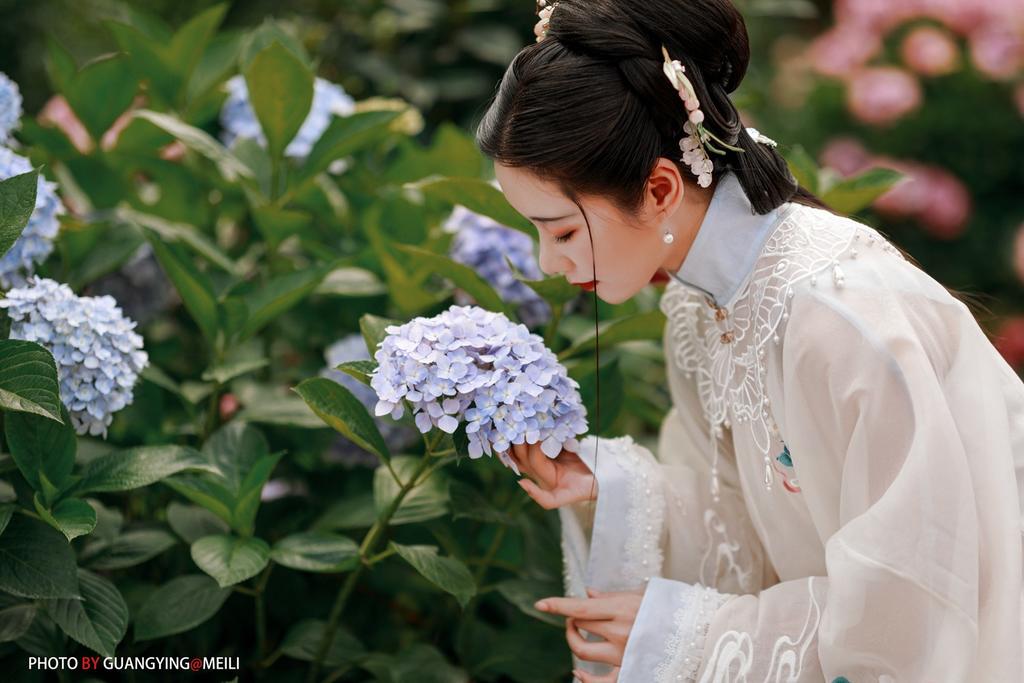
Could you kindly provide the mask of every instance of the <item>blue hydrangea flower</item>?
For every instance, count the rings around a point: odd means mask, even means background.
[[[541,279],[543,276],[535,257],[533,240],[527,235],[457,204],[444,224],[444,230],[455,233],[449,254],[452,259],[472,268],[484,279],[491,284],[502,299],[516,305],[519,317],[528,327],[536,327],[547,322],[551,315],[550,306],[526,284],[516,279],[505,260],[506,256],[523,275],[530,279]],[[471,303],[470,297],[458,289],[455,296],[456,303],[463,305]]]
[[[371,360],[362,334],[350,334],[337,341],[326,349],[324,354],[327,367],[320,371],[320,375],[332,379],[347,388],[368,410],[373,411],[377,401],[377,396],[373,389],[348,374],[334,368],[344,362],[360,360]],[[340,435],[328,452],[328,459],[350,466],[360,466],[375,467],[379,464],[378,458],[356,446],[349,440]],[[385,442],[391,451],[400,451],[416,437],[416,432],[404,425],[389,420],[377,419],[377,425]]]
[[[139,374],[148,363],[148,355],[142,350],[143,338],[134,331],[135,323],[124,316],[112,297],[77,297],[66,284],[33,276],[26,287],[12,289],[0,301],[0,308],[5,308],[12,322],[10,338],[38,342],[52,353],[56,362],[61,398],[69,411],[74,427],[79,434],[101,435],[105,437],[114,413],[133,402],[133,387]]]
[[[512,444],[541,443],[542,452],[554,459],[565,449],[575,452],[579,445],[576,436],[587,431],[586,412],[578,392],[579,384],[568,376],[554,354],[524,325],[511,322],[505,315],[476,306],[453,306],[433,318],[418,317],[404,325],[390,325],[374,356],[378,364],[370,382],[378,397],[374,413],[379,416],[388,414],[397,419],[404,413],[404,401],[411,405],[417,428],[424,434],[434,426],[450,434],[465,420],[471,458],[495,451],[505,464],[516,469],[506,454]]]
[[[327,128],[333,115],[348,116],[355,111],[355,101],[341,86],[318,77],[314,81],[314,92],[309,113],[296,135],[286,147],[284,155],[294,158],[305,158]],[[243,76],[237,75],[225,82],[229,95],[222,107],[220,114],[220,122],[223,129],[221,139],[226,146],[231,146],[236,138],[256,138],[261,145],[266,145],[266,140],[257,118],[250,104],[246,83]]]
[[[6,143],[12,131],[18,128],[22,113],[22,106],[23,102],[18,85],[4,73],[0,71],[0,143]]]
[[[0,257],[0,290],[23,285],[26,277],[34,272],[36,266],[47,258],[53,249],[53,241],[59,229],[58,216],[67,212],[56,193],[57,184],[46,180],[40,175],[37,182],[37,191],[35,208],[22,234],[7,253]],[[0,147],[0,180],[32,171],[33,167],[29,160],[4,147]]]

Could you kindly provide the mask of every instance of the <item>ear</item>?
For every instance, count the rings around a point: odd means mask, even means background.
[[[684,180],[675,164],[665,157],[659,157],[656,162],[648,178],[646,187],[645,204],[651,218],[663,218],[673,215],[677,209],[681,206],[686,189]]]

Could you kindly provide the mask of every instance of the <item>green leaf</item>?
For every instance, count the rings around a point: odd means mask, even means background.
[[[788,153],[784,155],[791,171],[800,185],[815,195],[820,193],[819,174],[819,168],[813,159],[801,145],[793,145]]]
[[[438,547],[426,545],[401,545],[390,541],[389,548],[394,550],[425,578],[439,588],[453,595],[463,609],[476,592],[475,582],[467,567],[457,559],[450,557],[441,557],[437,555]]]
[[[134,637],[136,642],[155,639],[187,631],[210,619],[218,612],[231,593],[231,588],[220,588],[214,580],[204,575],[186,575],[177,577],[155,590],[142,605],[135,617]]]
[[[524,278],[506,256],[507,261],[516,278],[528,286],[549,304],[553,309],[557,309],[578,296],[581,290],[563,277],[557,276],[536,280]]]
[[[32,624],[37,614],[37,606],[33,603],[19,603],[5,606],[0,609],[0,643],[13,641],[23,636]]]
[[[314,218],[307,212],[280,208],[273,205],[268,204],[263,206],[253,207],[251,211],[255,224],[271,249],[276,249],[284,240],[292,235],[299,234],[309,226]]]
[[[326,424],[310,408],[301,398],[295,395],[261,395],[246,403],[244,408],[236,415],[235,419],[255,423],[314,429],[326,428]]]
[[[305,182],[327,169],[333,161],[348,156],[391,135],[391,125],[403,112],[375,110],[358,112],[342,117],[332,117],[327,128],[311,149],[300,172],[300,184]]]
[[[370,314],[365,314],[360,317],[359,324],[361,333],[367,346],[368,352],[371,358],[374,356],[379,345],[387,335],[386,328],[393,325],[402,325],[401,321],[393,319],[380,317]]]
[[[18,239],[33,213],[35,206],[38,181],[38,170],[33,170],[28,172],[0,180],[0,258],[4,255]]]
[[[273,547],[271,557],[277,563],[296,570],[325,573],[340,572],[352,569],[359,564],[359,546],[355,541],[342,535],[317,531],[294,533],[278,541]]]
[[[342,267],[332,270],[316,288],[315,293],[321,295],[344,297],[366,297],[387,295],[387,287],[374,272],[365,269],[356,267]]]
[[[212,535],[201,538],[191,545],[191,555],[197,566],[215,579],[222,588],[238,583],[258,574],[266,565],[270,557],[270,548],[263,540],[253,537],[245,538],[227,535]]]
[[[372,418],[364,405],[346,388],[327,378],[318,377],[305,380],[293,389],[323,421],[360,447],[379,456],[385,462],[391,458],[389,450]]]
[[[237,336],[237,341],[243,341],[254,334],[271,321],[306,298],[330,271],[333,266],[322,266],[313,268],[307,268],[285,275],[277,277],[262,285],[243,298],[248,312],[248,316]]]
[[[226,533],[229,529],[227,523],[209,511],[201,507],[173,502],[167,507],[167,520],[172,529],[183,539],[190,544],[202,537],[215,534]]]
[[[328,507],[312,525],[315,530],[327,531],[343,529],[347,530],[371,527],[377,518],[377,513],[372,492],[346,495]]]
[[[200,271],[187,259],[179,255],[158,238],[150,237],[149,241],[159,262],[181,297],[182,301],[204,336],[211,345],[216,341],[218,329],[220,325],[220,308],[214,294],[213,286],[205,274]]]
[[[225,363],[211,368],[207,370],[202,374],[201,379],[208,381],[212,381],[222,385],[226,384],[231,380],[235,378],[265,367],[269,365],[269,359],[265,358],[258,358],[256,359],[244,359]]]
[[[6,339],[0,341],[0,409],[8,411],[30,413],[46,417],[61,423],[59,389],[54,361],[51,354],[35,342]]]
[[[118,589],[107,579],[80,568],[78,576],[82,599],[60,599],[47,602],[47,610],[50,616],[68,636],[90,649],[107,657],[114,657],[116,647],[126,634],[129,616],[128,608]]]
[[[275,453],[256,460],[242,482],[233,510],[231,525],[238,532],[245,535],[251,535],[254,530],[255,519],[261,500],[261,493],[264,486],[269,479],[274,468],[281,457],[283,453]]]
[[[40,516],[52,526],[63,533],[68,540],[91,533],[97,522],[96,512],[86,501],[75,498],[69,498],[59,501],[50,511],[45,507],[37,493],[34,498],[35,507]]]
[[[272,158],[280,159],[286,147],[298,131],[309,112],[313,96],[313,75],[303,62],[298,59],[281,42],[273,41],[253,57],[243,71],[249,95],[249,100],[267,140],[269,152]]]
[[[0,539],[0,590],[25,598],[75,598],[79,596],[74,554],[64,535],[43,522],[24,515],[14,515]]]
[[[488,498],[476,488],[464,482],[454,479],[449,482],[449,497],[453,511],[452,518],[457,520],[462,517],[490,523],[509,525],[517,525],[517,520],[513,515],[499,508]]]
[[[126,223],[152,232],[166,243],[179,243],[185,245],[194,252],[231,275],[238,277],[243,275],[242,269],[197,227],[184,223],[174,222],[155,215],[139,211],[123,204],[116,209],[116,216]]]
[[[334,368],[351,376],[367,386],[371,384],[371,377],[378,364],[374,361],[362,360],[343,362]]]
[[[854,214],[868,206],[894,186],[905,175],[901,172],[887,168],[872,168],[853,177],[841,181],[824,193],[822,200],[837,211],[847,214]]]
[[[408,492],[390,521],[391,526],[424,521],[448,515],[448,474],[442,469],[437,469],[427,479]],[[400,487],[386,466],[380,464],[375,472],[373,485],[374,489],[375,505],[378,513],[386,509],[400,491]],[[404,484],[410,480],[419,464],[421,458],[403,455],[391,458],[391,465]]]
[[[568,376],[578,382],[580,394],[583,400],[588,421],[589,433],[603,435],[615,421],[624,404],[625,390],[625,382],[617,354],[602,356],[600,366],[596,371],[592,362],[581,362],[569,368]],[[597,398],[597,384],[599,379],[601,388],[600,421],[598,421]]]
[[[122,54],[100,56],[84,66],[72,79],[63,93],[71,108],[91,135],[94,141],[98,141],[120,115],[127,110],[136,94],[138,80],[131,68],[129,56]]]
[[[167,53],[176,69],[182,83],[187,83],[201,60],[208,45],[215,34],[227,10],[227,3],[220,3],[204,10],[196,15],[183,25],[175,34],[167,48]]]
[[[448,177],[432,175],[424,179],[403,185],[405,189],[415,191],[453,205],[461,205],[475,212],[491,218],[500,224],[516,229],[532,237],[536,234],[533,225],[509,204],[501,190],[482,179],[465,177]]]
[[[139,447],[102,456],[91,461],[83,468],[80,481],[76,489],[77,493],[90,492],[123,491],[143,487],[180,472],[191,470],[199,470],[217,473],[217,468],[207,462],[201,454],[189,447],[173,445]]]
[[[542,598],[563,593],[563,587],[553,581],[540,581],[536,579],[508,579],[500,582],[496,585],[497,589],[502,596],[526,615],[555,626],[564,627],[565,623],[565,617],[553,613],[537,610],[533,605]]]
[[[47,505],[52,504],[56,497],[71,484],[71,474],[74,464],[76,449],[75,435],[67,409],[62,404],[59,411],[65,421],[61,423],[34,413],[14,412],[6,414],[4,424],[8,446],[14,460],[25,479],[37,492],[41,493],[43,502]]]
[[[474,299],[478,305],[488,310],[500,312],[515,320],[515,313],[494,290],[492,286],[473,269],[468,266],[456,262],[446,256],[415,246],[396,244],[396,247],[413,257],[413,262],[418,266],[428,267],[441,276],[450,280]]]
[[[255,178],[253,171],[216,140],[203,130],[194,127],[171,115],[144,109],[133,111],[132,116],[146,120],[169,133],[189,148],[213,162],[227,182],[246,181],[252,182]]]
[[[0,535],[2,535],[7,526],[10,521],[17,506],[12,503],[0,503]]]
[[[123,569],[141,564],[159,555],[176,544],[177,540],[173,535],[162,529],[138,529],[122,533],[109,543],[97,543],[95,549],[90,543],[82,553],[82,559],[91,569],[104,570]]]
[[[222,481],[230,492],[236,494],[242,491],[242,483],[256,462],[269,455],[269,445],[263,433],[254,427],[242,421],[234,420],[216,430],[203,445],[202,452],[208,462],[218,470],[220,474],[216,478]]]
[[[303,661],[315,661],[325,631],[325,622],[321,620],[307,619],[299,622],[290,628],[281,645],[281,650],[286,656]],[[353,662],[365,652],[365,646],[343,626],[338,626],[333,635],[332,641],[323,660],[324,665],[334,668]]]
[[[595,337],[595,333],[591,330],[574,341],[572,345],[558,354],[558,359],[562,361],[594,348],[596,339],[600,339],[601,348],[606,349],[625,341],[642,340],[662,340],[666,319],[664,314],[659,310],[654,310],[622,317],[602,323],[599,327],[599,337]]]

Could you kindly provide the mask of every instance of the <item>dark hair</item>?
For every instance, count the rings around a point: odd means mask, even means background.
[[[626,213],[634,213],[641,205],[648,177],[658,157],[670,158],[687,180],[696,180],[680,159],[679,139],[685,136],[686,109],[662,71],[662,45],[683,64],[705,115],[704,126],[725,142],[746,151],[711,155],[716,177],[727,169],[735,172],[756,213],[765,214],[788,200],[828,209],[816,196],[798,185],[782,156],[774,149],[751,139],[728,95],[742,82],[751,56],[744,19],[729,0],[646,0],[640,4],[615,0],[560,0],[551,17],[546,39],[523,48],[512,61],[476,131],[476,143],[485,155],[507,166],[522,167],[555,184],[574,201],[581,195],[607,196]]]

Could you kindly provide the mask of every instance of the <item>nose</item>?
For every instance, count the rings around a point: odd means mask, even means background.
[[[560,255],[555,247],[545,245],[546,241],[542,238],[539,242],[538,264],[542,272],[547,276],[564,275],[568,261],[565,257]]]

